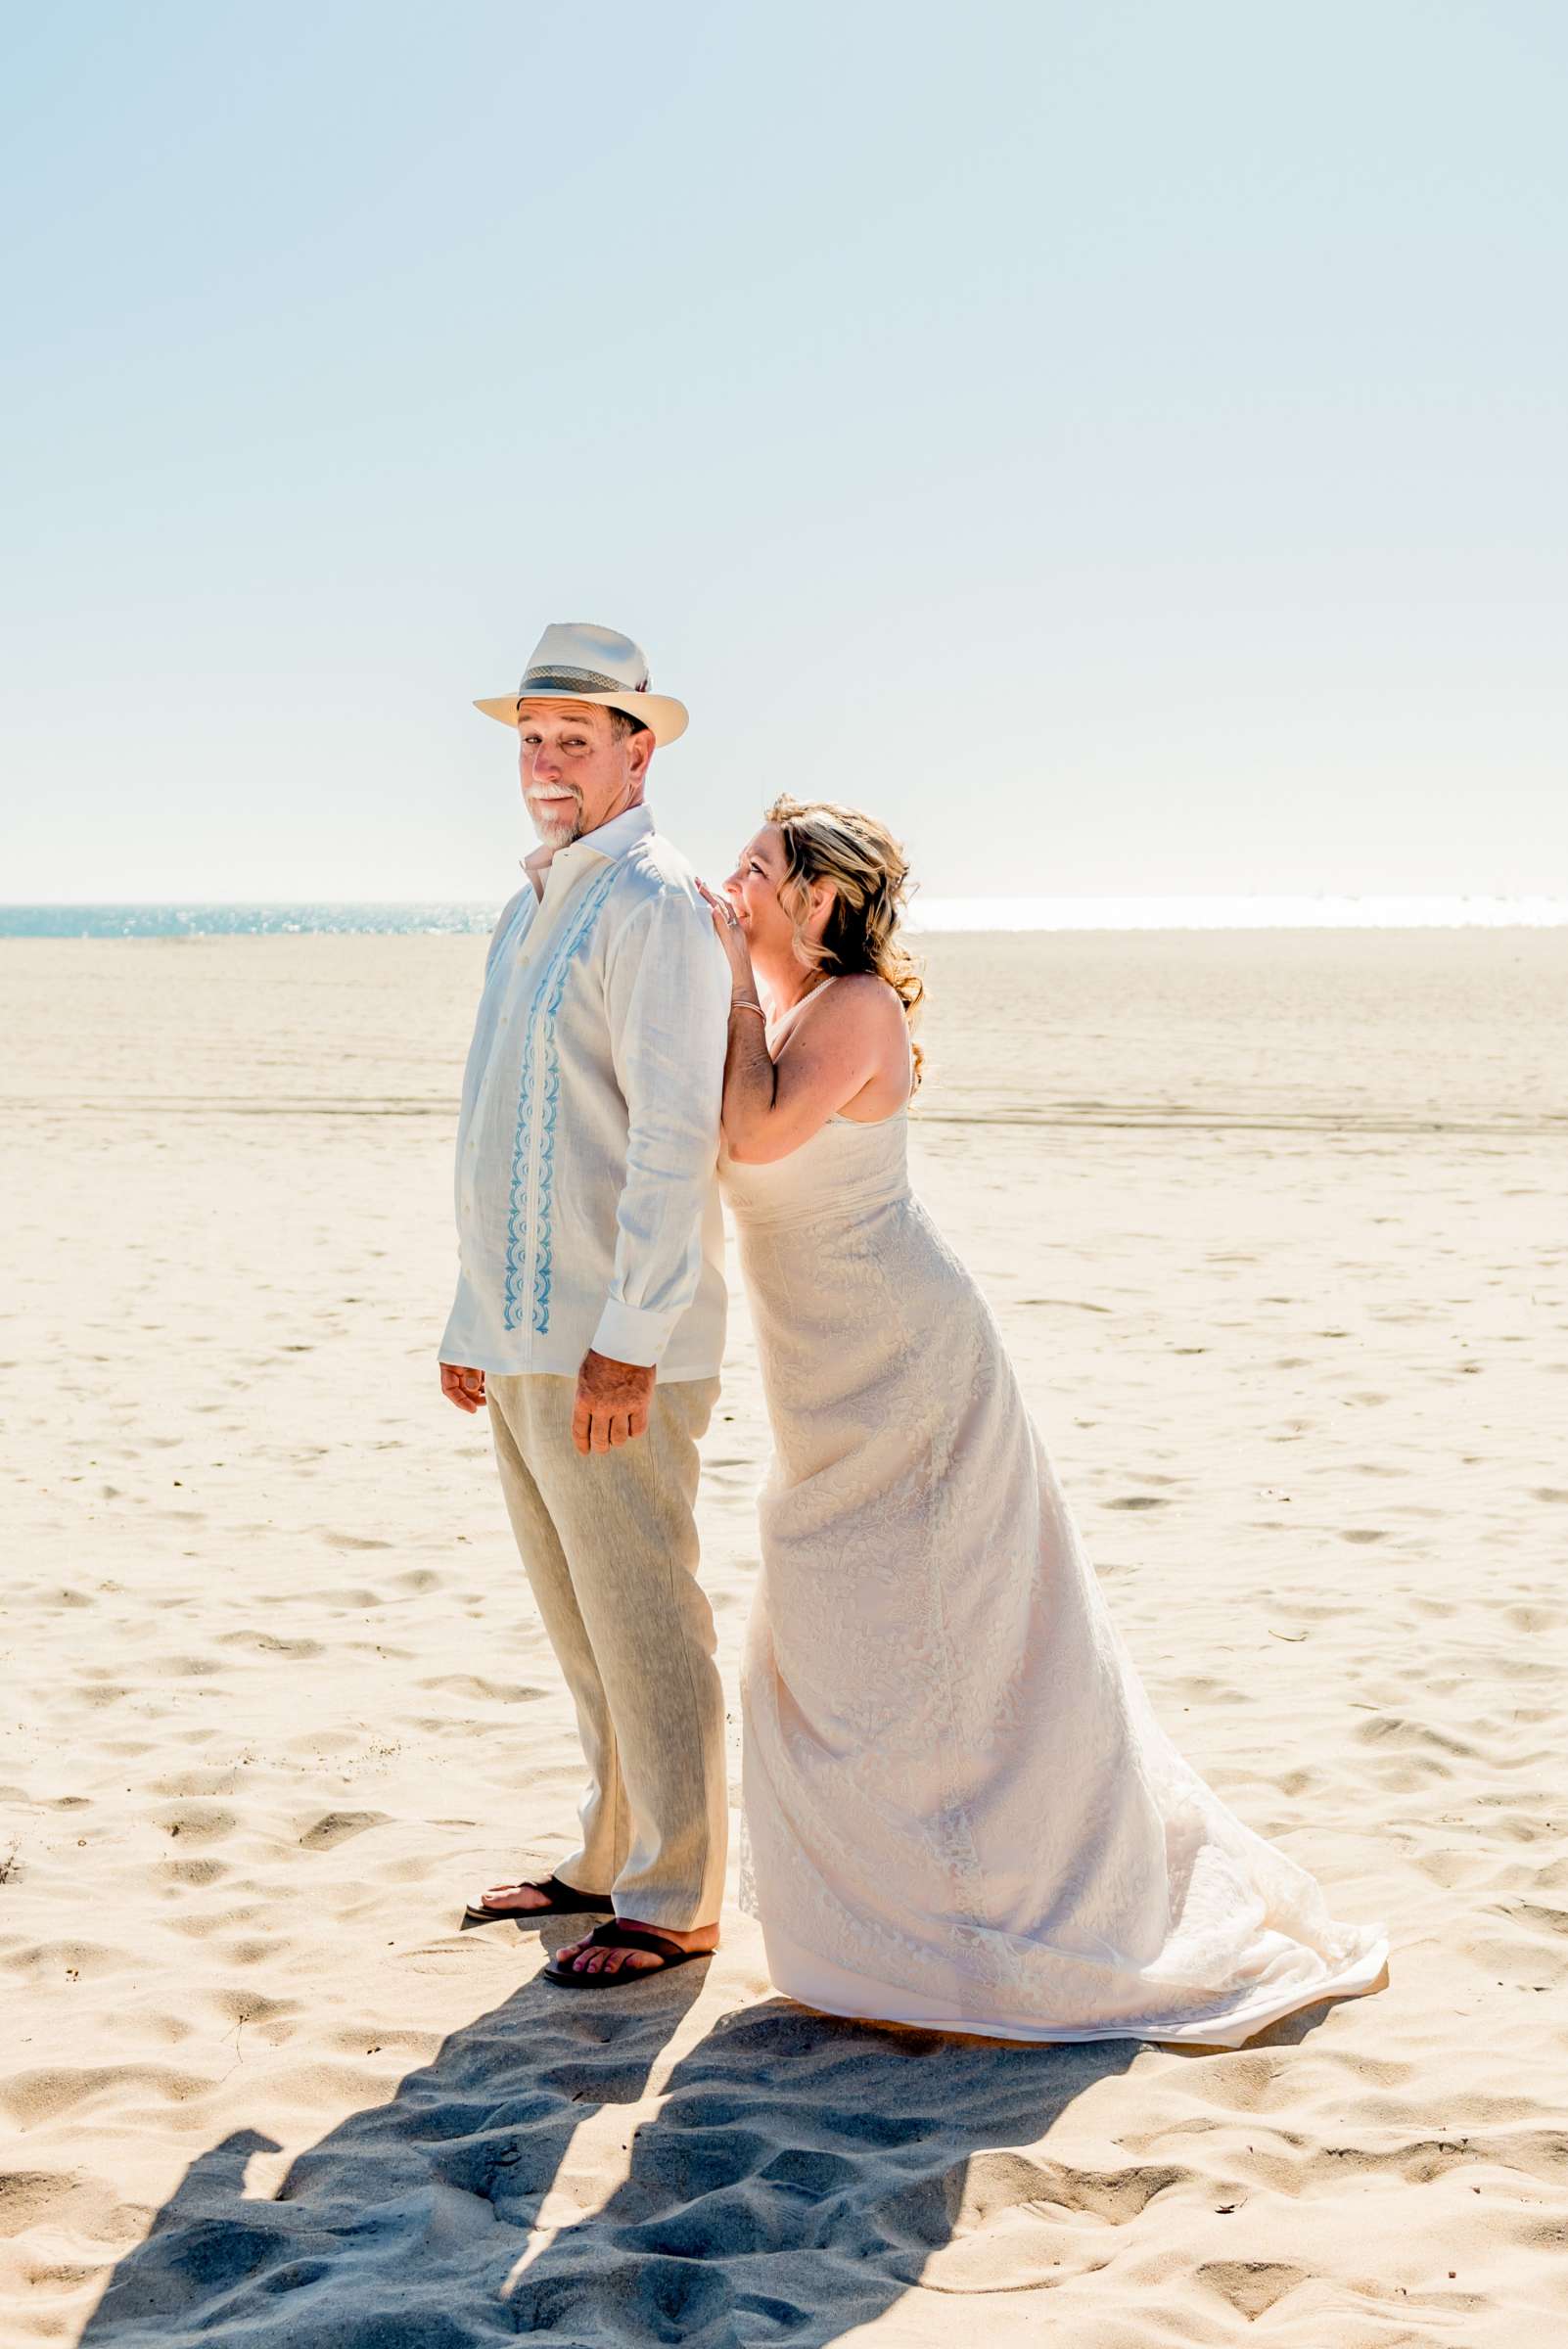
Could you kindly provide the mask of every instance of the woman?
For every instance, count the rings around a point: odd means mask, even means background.
[[[720,1168],[754,1316],[775,1452],[760,1504],[762,1566],[746,1653],[742,1903],[760,1917],[775,1986],[825,2011],[1032,2041],[1130,2037],[1231,2048],[1301,2005],[1375,1987],[1388,1956],[1381,1928],[1335,1923],[1314,1879],[1231,1814],[1166,1737],[1116,1630],[983,1296],[909,1190],[906,1109],[921,1063],[909,1030],[923,987],[897,934],[907,867],[885,828],[848,806],[778,800],[711,907],[733,976]]]

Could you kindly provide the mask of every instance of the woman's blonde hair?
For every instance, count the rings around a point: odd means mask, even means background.
[[[827,801],[801,802],[784,794],[765,809],[765,818],[782,836],[787,870],[778,897],[793,924],[795,949],[806,966],[832,974],[869,972],[883,979],[899,996],[912,1032],[926,991],[918,966],[897,935],[908,888],[908,866],[902,849],[884,826],[864,811]],[[805,936],[811,885],[826,882],[835,897],[819,943]],[[919,1084],[924,1055],[910,1035],[915,1086]]]

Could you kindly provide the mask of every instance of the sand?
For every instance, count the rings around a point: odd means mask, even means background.
[[[532,2332],[569,2344],[967,2344],[1172,2349],[1255,2339],[1297,2349],[1520,2349],[1568,2324],[1568,1871],[1562,1555],[1568,1526],[1564,933],[931,939],[931,1073],[914,1130],[917,1187],[991,1293],[1117,1617],[1166,1726],[1230,1805],[1320,1877],[1337,1915],[1388,1920],[1387,1987],[1287,2018],[1239,2050],[1197,2053],[1122,2041],[1024,2048],[824,2020],[770,1993],[756,1927],[730,1907],[716,1960],[599,2001],[537,1982],[567,1928],[459,1927],[468,1889],[565,1851],[579,1769],[564,1697],[507,1534],[484,1427],[439,1401],[433,1359],[452,1282],[447,1152],[484,939],[7,943],[0,950],[5,1077],[6,1737],[0,1765],[0,2339],[450,2349]],[[702,1486],[707,1569],[732,1699],[766,1432],[743,1307]]]

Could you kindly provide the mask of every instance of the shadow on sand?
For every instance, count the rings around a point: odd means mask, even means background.
[[[691,2349],[823,2348],[899,2300],[952,2241],[1031,2202],[1040,2223],[1019,2282],[1050,2282],[1051,2220],[1104,2229],[1108,2190],[1129,2218],[1178,2172],[1134,2163],[1098,2187],[1036,2150],[1056,2117],[1086,2086],[1128,2067],[1139,2044],[1125,2040],[1026,2047],[835,2021],[779,1999],[725,2014],[669,2071],[655,2114],[615,2143],[617,2188],[600,2210],[530,2235],[579,2126],[643,2099],[661,2056],[701,1992],[700,1967],[600,1997],[533,1982],[446,2040],[433,2063],[405,2077],[392,2101],[353,2114],[295,2160],[272,2200],[246,2197],[246,2163],[273,2141],[243,2129],[196,2160],[143,2241],[120,2261],[81,2337],[87,2349],[190,2349],[216,2339],[246,2349],[451,2349],[530,2334],[594,2349],[681,2341]],[[1292,2040],[1310,2027],[1310,2009],[1276,2034]],[[967,2293],[961,2271],[938,2287]]]
[[[219,2340],[235,2349],[459,2349],[534,2334],[571,2349],[631,2349],[674,2341],[693,2349],[825,2349],[919,2286],[955,2297],[945,2340],[972,2337],[974,2295],[1049,2286],[1101,2264],[1106,2225],[1131,2225],[1152,2198],[1195,2176],[1179,2160],[1132,2157],[1102,2173],[1052,2158],[1040,2142],[1081,2092],[1127,2069],[1145,2042],[1119,2040],[1030,2046],[835,2020],[779,1999],[726,2012],[660,2080],[654,2116],[629,2121],[701,1992],[701,1968],[682,1969],[618,1994],[576,1994],[535,1980],[445,2041],[432,2064],[405,2077],[392,2100],[351,2115],[293,2162],[272,2199],[246,2195],[247,2163],[274,2141],[242,2129],[196,2160],[143,2240],[119,2262],[80,2338],[85,2349],[192,2349]],[[539,2226],[539,2213],[584,2122],[600,2131],[589,2169],[610,2165],[621,2182],[603,2206],[573,2220],[569,2192]],[[1249,2040],[1248,2050],[1300,2044],[1333,2001],[1301,2008]],[[611,2149],[602,2134],[617,2106],[628,2115]],[[1008,2231],[1003,2279],[994,2261],[995,2229]]]

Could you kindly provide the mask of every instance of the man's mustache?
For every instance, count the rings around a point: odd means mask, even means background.
[[[578,822],[582,813],[582,797],[574,787],[564,786],[562,796],[554,796],[548,801],[541,800],[535,792],[526,790],[524,796],[530,812],[536,821],[554,826]]]

